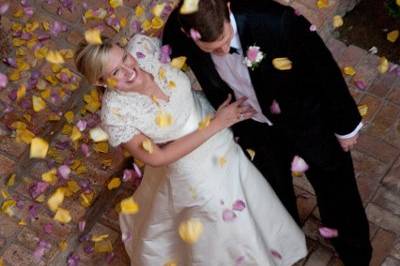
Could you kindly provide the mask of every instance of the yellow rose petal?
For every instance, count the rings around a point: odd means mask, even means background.
[[[344,75],[345,74],[349,76],[354,76],[356,74],[356,70],[352,67],[351,66],[347,66],[343,68]]]
[[[17,101],[20,101],[24,96],[25,98],[26,92],[26,86],[24,85],[22,85],[18,88],[17,93]]]
[[[72,219],[70,214],[68,210],[62,208],[58,208],[56,213],[54,217],[52,218],[55,220],[65,224],[70,222]]]
[[[68,247],[68,244],[66,240],[63,240],[59,242],[58,246],[61,251],[65,251]]]
[[[273,65],[276,69],[284,71],[285,70],[290,70],[292,67],[292,63],[288,58],[284,57],[285,58],[276,58],[272,60],[272,63]]]
[[[318,0],[317,3],[317,7],[320,8],[320,9],[329,7],[329,0]]]
[[[156,29],[161,29],[163,27],[164,23],[164,21],[159,17],[154,17],[151,22],[151,26],[152,28],[158,30]]]
[[[45,158],[47,154],[49,146],[49,144],[44,140],[40,138],[36,137],[31,140],[30,154],[30,158]]]
[[[149,31],[151,29],[152,25],[150,21],[146,19],[142,24],[143,25],[141,25],[144,32]]]
[[[74,193],[78,192],[81,189],[77,182],[73,180],[69,181],[67,183],[68,188]]]
[[[199,129],[203,129],[209,126],[210,122],[211,122],[212,116],[210,115],[206,115],[206,117],[202,119],[203,120],[199,122]]]
[[[135,16],[139,18],[140,17],[143,15],[145,10],[144,9],[142,5],[138,5],[135,9]]]
[[[85,39],[88,44],[94,44],[92,45],[102,44],[101,33],[99,29],[91,29],[86,31],[85,32]]]
[[[252,162],[254,158],[256,153],[254,150],[250,149],[246,149],[246,150],[250,157],[250,159]]]
[[[125,199],[123,199],[120,203],[120,205],[121,213],[126,214],[134,214],[138,212],[139,211],[139,207],[137,203],[134,201],[133,197],[129,197]]]
[[[184,0],[184,1],[179,11],[182,14],[190,14],[198,11],[199,0]]]
[[[45,109],[46,107],[46,102],[40,97],[33,95],[32,98],[33,109],[35,112],[39,112]]]
[[[368,111],[368,105],[365,104],[363,105],[358,106],[358,110],[361,116],[364,117],[367,115]]]
[[[107,142],[98,142],[100,143],[96,143],[93,145],[93,149],[97,152],[102,153],[108,153],[109,149],[109,146]]]
[[[396,42],[397,38],[398,40],[399,34],[399,30],[395,30],[390,32],[387,34],[387,40],[393,43]]]
[[[178,231],[180,236],[183,241],[189,244],[193,244],[198,241],[203,231],[203,225],[199,220],[195,219],[189,219],[189,220],[182,222],[179,226],[179,231]]]
[[[99,127],[95,127],[89,131],[89,135],[91,139],[95,142],[100,142],[107,141],[108,139],[108,135],[103,129]]]
[[[171,66],[172,66],[179,69],[182,69],[185,64],[187,58],[185,56],[182,56],[172,59],[171,64],[170,62]]]
[[[123,0],[109,0],[109,3],[111,7],[115,9],[116,8],[123,5]]]
[[[227,161],[223,156],[219,156],[221,157],[218,157],[218,163],[220,167],[223,167],[227,162]]]
[[[69,111],[64,114],[64,118],[66,119],[69,124],[71,124],[74,120],[74,113],[71,111]]]
[[[159,17],[161,16],[166,4],[167,3],[159,3],[157,4],[153,7],[151,13],[152,11],[152,13],[155,17]]]
[[[386,73],[389,69],[389,62],[385,57],[381,57],[379,62],[378,71],[382,74]]]
[[[91,206],[93,202],[95,194],[93,191],[91,192],[85,192],[80,194],[80,204],[85,207],[87,208]]]
[[[63,64],[64,62],[64,60],[60,52],[56,51],[48,51],[46,58],[47,61],[53,64]]]
[[[79,129],[75,126],[72,128],[72,132],[70,137],[72,141],[79,141],[77,140],[81,139],[82,135]]]
[[[164,80],[166,77],[166,72],[164,68],[162,67],[160,67],[159,72],[159,76],[161,80]]]
[[[54,185],[57,181],[57,169],[55,168],[53,168],[48,171],[42,174],[42,180],[52,185]]]
[[[168,81],[168,83],[167,87],[170,89],[175,89],[176,87],[176,83],[173,81]]]
[[[22,219],[18,222],[18,225],[24,226],[28,224]]]
[[[113,251],[113,249],[111,241],[107,239],[108,240],[98,241],[100,242],[95,242],[94,248],[96,253],[108,253]]]
[[[58,188],[49,198],[47,201],[47,204],[51,211],[52,210],[54,212],[57,210],[64,200],[64,189],[60,188]]]
[[[333,17],[333,26],[334,28],[338,28],[342,26],[343,26],[344,22],[343,23],[343,18],[341,16],[337,15]]]
[[[109,182],[107,186],[108,190],[112,190],[119,187],[121,185],[121,181],[120,178],[116,177],[112,178],[110,182]]]
[[[16,174],[12,174],[8,179],[6,185],[8,187],[10,187],[14,185],[15,184]]]
[[[163,128],[168,127],[172,125],[172,120],[173,120],[171,115],[170,114],[163,111],[159,111],[161,112],[158,112],[156,117],[155,119],[155,123],[161,128]]]
[[[152,142],[150,139],[145,139],[142,143],[142,148],[147,152],[150,154],[153,153],[154,150]]]
[[[94,235],[91,237],[91,241],[95,242],[99,242],[104,240],[108,238],[110,236],[107,234],[104,234],[100,235]]]

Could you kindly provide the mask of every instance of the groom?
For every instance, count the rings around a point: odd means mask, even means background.
[[[349,151],[356,142],[362,123],[357,107],[349,92],[340,70],[318,34],[310,30],[310,24],[303,16],[297,15],[293,9],[268,0],[200,0],[198,12],[185,15],[178,13],[182,2],[169,17],[163,35],[163,43],[172,45],[173,56],[186,56],[189,65],[194,72],[209,101],[216,109],[231,92],[235,97],[248,96],[248,104],[259,112],[250,120],[244,121],[235,126],[233,130],[242,148],[255,150],[254,163],[267,179],[285,206],[295,219],[299,222],[291,172],[291,163],[295,155],[300,156],[309,165],[306,174],[316,193],[321,219],[324,227],[331,229],[331,241],[345,265],[369,265],[372,250],[369,239],[369,226],[356,184],[351,156]],[[258,58],[254,59],[249,52],[252,46]]]

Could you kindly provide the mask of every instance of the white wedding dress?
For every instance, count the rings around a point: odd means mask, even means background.
[[[269,185],[260,173],[246,157],[241,149],[235,142],[231,131],[227,129],[217,134],[191,153],[167,167],[161,168],[154,168],[146,166],[142,183],[133,195],[140,208],[139,213],[132,215],[120,214],[120,223],[122,234],[129,237],[124,243],[132,265],[149,266],[177,265],[181,266],[198,265],[212,266],[249,265],[291,265],[307,254],[304,235],[284,208]],[[103,97],[102,114],[103,125],[109,136],[110,143],[115,146],[128,141],[136,134],[140,132],[152,139],[155,143],[167,143],[183,136],[197,129],[201,120],[215,111],[201,93],[192,91],[189,79],[183,72],[159,61],[160,45],[158,40],[138,34],[131,39],[127,49],[138,61],[141,68],[153,75],[155,81],[163,92],[170,97],[168,102],[160,100],[156,102],[149,97],[131,92],[120,92],[116,90],[107,90]],[[180,223],[194,217],[203,224],[203,232],[197,242],[191,245],[182,241],[178,233]],[[159,111],[172,115],[172,125],[161,128],[154,122]]]

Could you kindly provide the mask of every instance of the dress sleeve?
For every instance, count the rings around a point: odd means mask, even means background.
[[[133,115],[133,113],[128,111],[126,107],[121,109],[120,106],[125,106],[121,104],[112,104],[115,100],[114,98],[113,101],[103,101],[103,107],[102,105],[101,115],[102,127],[108,135],[108,139],[111,146],[115,147],[119,145],[127,142],[133,138],[136,135],[140,134],[140,132],[135,125],[137,121]]]

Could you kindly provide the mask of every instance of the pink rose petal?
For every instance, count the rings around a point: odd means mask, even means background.
[[[227,222],[232,221],[237,217],[235,213],[231,210],[229,209],[225,209],[223,212],[223,221]]]
[[[274,99],[270,107],[270,110],[272,114],[280,114],[281,112],[280,106],[279,105],[277,101],[275,100]]]
[[[0,15],[1,15],[5,14],[8,10],[10,6],[8,2],[4,2],[6,3],[2,3],[0,6]]]
[[[246,205],[244,201],[242,200],[237,200],[233,205],[233,210],[238,211],[243,211],[241,210],[245,209]]]
[[[65,165],[61,165],[58,169],[58,174],[64,179],[69,179],[69,175],[71,172],[71,168],[70,170],[69,166]]]
[[[249,47],[248,51],[247,49],[247,54],[246,54],[248,59],[253,62],[254,61],[256,60],[258,52],[259,52],[259,48],[257,47],[251,46],[253,47]]]
[[[356,80],[355,83],[356,87],[361,90],[365,90],[367,88],[367,84],[362,80]]]
[[[309,29],[311,32],[315,32],[317,29],[316,25],[311,25]]]
[[[282,258],[281,254],[275,250],[271,250],[271,255],[276,258],[281,260]]]
[[[291,166],[291,170],[292,172],[303,173],[308,170],[309,166],[307,164],[301,157],[296,155],[293,159]]]
[[[330,238],[334,238],[338,236],[338,230],[336,229],[325,227],[320,227],[319,229],[319,233],[325,238],[329,239]]]
[[[126,182],[132,179],[133,175],[132,171],[133,172],[134,171],[127,169],[125,169],[123,173],[123,177],[122,178],[123,182]]]
[[[2,73],[0,73],[0,89],[5,88],[7,86],[8,82],[8,77]]]
[[[134,170],[138,177],[142,177],[142,173],[139,167],[134,163],[133,162],[133,166]]]
[[[79,120],[76,125],[78,129],[82,132],[86,129],[87,125],[87,122],[84,120]]]
[[[87,144],[83,143],[82,145],[81,143],[81,150],[85,157],[89,157],[90,153],[89,150],[89,146]]]
[[[51,223],[47,223],[43,225],[43,228],[44,232],[48,233],[46,234],[51,234],[53,230],[53,224]]]

